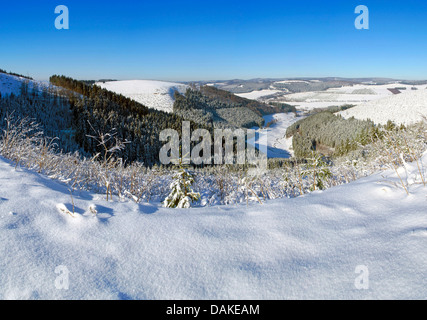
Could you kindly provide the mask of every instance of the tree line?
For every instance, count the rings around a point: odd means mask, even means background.
[[[33,80],[33,78],[31,78],[31,77],[19,74],[18,73],[8,72],[2,69],[0,69],[0,73],[6,74],[19,77],[24,78],[29,80]]]
[[[309,155],[314,151],[319,151],[321,146],[329,148],[331,154],[342,155],[356,148],[358,143],[375,136],[375,131],[377,129],[372,121],[366,120],[358,120],[354,118],[345,119],[338,115],[336,115],[331,112],[326,111],[315,114],[296,122],[287,129],[286,134],[287,137],[293,137],[293,148],[296,157],[305,157]]]

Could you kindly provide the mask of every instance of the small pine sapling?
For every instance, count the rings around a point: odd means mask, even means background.
[[[187,208],[191,207],[191,203],[200,200],[200,193],[194,192],[192,186],[194,182],[194,178],[191,172],[190,172],[185,168],[183,166],[180,158],[179,164],[179,168],[177,172],[176,171],[172,178],[173,180],[169,187],[171,191],[164,201],[164,206],[168,208]]]
[[[332,174],[328,165],[322,158],[322,156],[314,151],[312,151],[312,157],[307,159],[307,163],[305,168],[302,172],[303,177],[311,178],[312,180],[310,191],[321,190],[325,188],[325,183],[332,175]]]

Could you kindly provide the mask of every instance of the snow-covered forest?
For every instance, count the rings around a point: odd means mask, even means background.
[[[130,199],[138,203],[154,201],[160,203],[166,198],[177,168],[164,166],[157,162],[155,150],[159,150],[161,143],[154,140],[161,127],[165,128],[174,121],[172,128],[180,129],[179,117],[151,110],[128,99],[84,84],[65,77],[52,77],[53,83],[67,88],[48,86],[42,88],[27,81],[22,81],[18,95],[12,94],[1,97],[0,124],[2,130],[0,151],[3,156],[16,162],[16,166],[23,166],[65,183],[73,190],[87,190],[105,195],[106,199]],[[297,157],[286,159],[269,159],[268,171],[254,170],[249,166],[234,165],[193,167],[185,168],[194,175],[193,189],[201,195],[192,206],[205,206],[254,202],[261,203],[271,199],[296,197],[318,189],[324,189],[343,184],[391,167],[398,168],[408,162],[416,161],[427,148],[426,120],[407,126],[397,126],[390,122],[388,126],[376,126],[370,122],[346,120],[327,111],[299,121],[288,127],[287,135],[293,137]],[[336,157],[322,152],[322,144],[338,150]],[[204,97],[195,88],[186,90],[190,97]],[[178,107],[191,109],[199,100],[191,98],[186,107]],[[159,125],[148,125],[148,120],[159,119]],[[141,155],[152,162],[145,162],[136,160]],[[215,101],[204,98],[201,103],[202,108],[209,101]],[[300,140],[305,142],[304,148],[297,148]],[[205,86],[204,90],[219,91]],[[419,179],[424,179],[421,168]],[[217,101],[218,106],[224,106],[223,102]],[[128,134],[136,130],[141,134]],[[178,100],[181,105],[187,100]],[[402,182],[401,187],[405,188],[406,182]],[[232,121],[234,128],[237,121]]]

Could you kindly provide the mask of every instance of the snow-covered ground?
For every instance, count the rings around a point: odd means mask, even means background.
[[[425,85],[415,86],[418,90],[412,90],[412,86],[395,84],[391,85],[357,85],[350,87],[345,87],[332,89],[322,92],[311,92],[289,95],[295,98],[295,96],[306,97],[308,96],[315,97],[320,101],[306,101],[301,104],[307,108],[298,107],[297,110],[307,110],[311,108],[326,108],[332,105],[342,105],[350,103],[358,104],[354,107],[338,113],[345,118],[354,117],[358,119],[370,119],[378,124],[386,124],[389,119],[398,124],[403,124],[408,125],[422,120],[423,116],[427,117],[427,90]],[[267,131],[268,135],[268,141],[267,145],[269,158],[287,158],[293,155],[292,150],[292,138],[288,139],[285,138],[286,129],[292,124],[302,118],[296,118],[292,112],[288,114],[275,114],[264,117],[267,123],[273,120],[278,121],[270,126]],[[387,89],[401,86],[408,88],[400,94],[393,94]],[[352,97],[361,96],[359,102]],[[370,100],[365,97],[372,96]],[[365,100],[369,102],[360,103]],[[310,107],[306,106],[310,103]]]
[[[188,86],[183,84],[170,82],[147,80],[127,80],[125,81],[97,82],[96,85],[116,93],[121,94],[142,104],[150,108],[161,110],[167,112],[172,112],[174,100],[174,92],[177,91],[184,94]]]
[[[298,83],[304,83],[309,84],[311,82],[316,82],[316,80],[307,81],[305,80],[284,80],[282,81],[278,81],[274,83],[277,84],[275,83],[280,84]],[[318,80],[317,81],[318,83]]]
[[[372,101],[341,112],[340,113],[345,119],[353,116],[358,119],[370,119],[378,124],[386,124],[389,119],[397,124],[403,124],[408,125],[420,121],[423,115],[427,117],[427,89],[419,89],[419,90],[403,92],[399,94]]]
[[[256,143],[260,148],[260,141],[266,141],[267,145],[267,158],[289,158],[293,156],[292,142],[292,138],[286,138],[286,131],[288,127],[298,120],[302,119],[302,117],[296,117],[294,113],[279,113],[275,114],[269,115],[263,117],[266,125],[271,122],[268,128],[262,129],[259,134],[267,135],[267,140],[260,139],[256,139]],[[253,129],[259,129],[254,127]]]
[[[214,207],[210,208],[168,209],[149,204],[136,204],[132,202],[106,202],[103,196],[85,192],[74,192],[73,197],[65,186],[14,165],[0,157],[0,299],[423,299],[427,298],[427,241],[426,188],[421,184],[410,185],[410,196],[392,183],[397,181],[394,173],[388,171],[321,192],[315,192],[298,198],[274,200],[262,205]],[[416,165],[411,165],[410,177],[417,174]],[[74,209],[75,217],[65,212]],[[426,153],[423,164],[427,165]]]
[[[5,95],[9,95],[12,93],[16,95],[20,93],[21,85],[23,84],[17,79],[22,79],[24,78],[20,78],[6,74],[0,73],[0,94],[4,96]]]
[[[3,96],[9,95],[13,93],[15,95],[19,95],[21,92],[21,87],[24,82],[28,82],[28,86],[29,90],[33,90],[35,84],[40,89],[49,85],[47,82],[41,81],[30,80],[20,77],[8,74],[0,73],[0,94]]]
[[[123,81],[99,82],[95,83],[99,86],[106,89],[123,95],[147,106],[147,107],[172,113],[174,100],[174,92],[177,91],[184,94],[188,86],[183,84],[177,83],[159,81],[145,80],[130,80],[128,81]],[[0,95],[9,95],[12,93],[18,96],[21,92],[21,87],[23,82],[28,82],[29,89],[32,90],[35,84],[40,88],[50,86],[48,82],[42,81],[28,80],[24,78],[6,74],[0,73]]]
[[[263,97],[269,96],[280,92],[284,92],[281,90],[275,90],[267,89],[269,90],[264,90],[254,91],[247,93],[238,93],[234,95],[241,97],[248,99],[257,100]]]
[[[348,104],[358,105],[392,96],[394,94],[388,89],[399,88],[406,88],[406,90],[402,90],[402,92],[411,92],[413,87],[423,91],[427,86],[425,85],[419,85],[415,86],[396,83],[391,83],[384,85],[371,85],[359,84],[352,86],[346,86],[339,88],[332,88],[325,91],[320,91],[296,93],[283,96],[279,100],[282,102],[296,106],[298,110],[311,110],[315,108],[325,108],[331,106],[340,106]]]

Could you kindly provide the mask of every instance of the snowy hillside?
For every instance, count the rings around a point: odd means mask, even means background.
[[[275,90],[267,89],[268,90],[251,91],[253,92],[245,93],[237,93],[234,95],[248,99],[257,100],[261,98],[265,97],[278,93],[283,92],[279,90]]]
[[[339,113],[345,118],[349,118],[353,116],[358,119],[370,119],[378,124],[386,124],[389,119],[397,124],[403,124],[407,125],[421,120],[423,116],[427,116],[427,89],[421,89],[419,90],[409,91],[377,100],[372,101],[341,112]]]
[[[129,80],[126,81],[97,82],[96,85],[134,100],[150,108],[151,108],[168,112],[172,112],[174,100],[173,98],[175,90],[181,93],[186,93],[187,85],[176,83],[159,81],[145,80]]]
[[[20,79],[25,80],[22,78],[18,78],[20,77],[13,76],[6,74],[0,73],[0,91],[1,95],[9,95],[12,93],[16,95],[20,93],[21,83]]]
[[[46,82],[30,80],[20,77],[12,75],[1,73],[0,74],[0,94],[4,96],[5,95],[9,95],[13,93],[13,94],[18,95],[21,93],[21,89],[23,82],[28,82],[28,87],[31,91],[34,87],[34,84],[40,88],[47,85],[47,83]]]
[[[298,110],[311,110],[315,108],[326,108],[330,106],[340,106],[348,104],[359,105],[375,101],[388,97],[392,97],[393,93],[388,89],[401,88],[406,88],[401,92],[411,92],[413,87],[419,90],[424,90],[426,85],[411,86],[398,83],[391,83],[384,85],[375,85],[359,84],[351,86],[344,86],[340,88],[331,88],[325,91],[317,91],[289,94],[279,98],[280,102],[284,102],[296,106]]]
[[[322,192],[316,192],[292,199],[274,200],[262,205],[183,209],[165,209],[154,205],[129,202],[106,202],[103,196],[84,192],[71,194],[66,187],[39,175],[20,168],[0,157],[0,299],[413,299],[425,299],[427,295],[427,235],[426,190],[421,183],[410,185],[410,196],[392,183],[397,181],[395,174],[388,171]],[[410,165],[410,176],[416,173],[416,166]],[[427,166],[427,153],[423,163]]]

